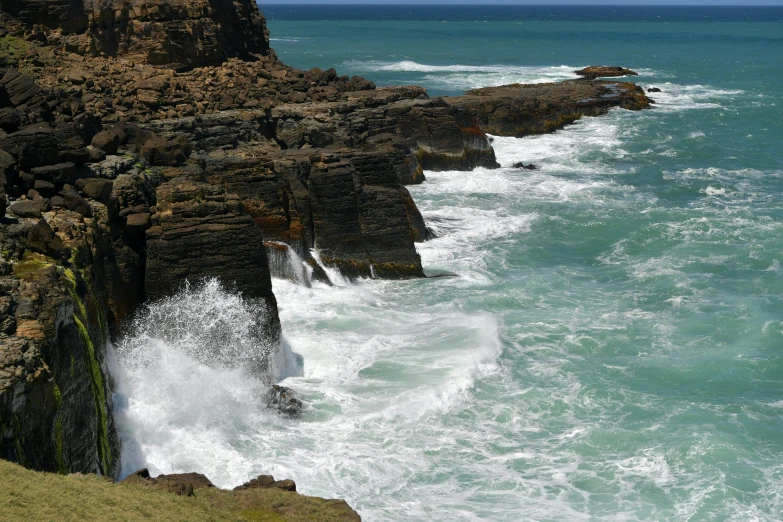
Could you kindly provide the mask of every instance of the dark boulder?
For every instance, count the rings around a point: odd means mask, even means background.
[[[73,120],[74,130],[81,136],[85,143],[90,143],[94,136],[101,132],[103,128],[100,117],[94,114],[88,113],[87,112],[76,115]]]
[[[170,139],[157,137],[147,140],[142,146],[140,152],[142,156],[150,165],[159,166],[175,166],[185,162],[190,154],[192,149],[190,142],[185,136],[180,136]]]
[[[16,109],[11,107],[8,107],[0,109],[0,129],[10,133],[17,131],[22,123],[22,113]]]
[[[17,216],[21,218],[40,218],[43,211],[45,211],[48,204],[48,200],[42,199],[17,201],[10,205],[10,210]]]
[[[108,154],[103,150],[97,147],[91,145],[85,148],[87,149],[89,156],[88,163],[97,163],[105,160]]]
[[[120,483],[127,484],[132,484],[145,486],[165,491],[181,496],[193,496],[195,490],[207,488],[215,488],[214,484],[204,475],[196,473],[172,474],[168,475],[162,474],[152,479],[146,467],[124,478]]]
[[[273,483],[270,487],[292,492],[296,492],[296,485],[294,481],[290,479],[283,479],[285,480],[280,480]]]
[[[513,169],[514,168],[529,170],[536,170],[537,168],[536,166],[531,163],[532,164],[524,164],[524,162],[517,162],[512,165]]]
[[[15,168],[15,161],[12,155],[1,149],[0,150],[0,185],[9,187],[15,183],[18,174]]]
[[[44,197],[50,197],[56,194],[56,188],[54,184],[50,182],[43,180],[36,180],[34,184],[34,191]]]
[[[291,492],[296,492],[296,485],[294,481],[290,479],[275,481],[274,477],[270,475],[260,475],[255,479],[253,479],[241,485],[234,488],[234,491],[275,488]]]
[[[70,181],[74,174],[75,164],[70,162],[66,162],[64,163],[59,163],[32,168],[31,172],[36,180],[42,180],[60,186]]]
[[[648,88],[647,92],[652,93],[658,93],[662,92],[660,88],[654,87],[650,87],[652,88]]]
[[[89,204],[78,192],[72,185],[65,185],[61,193],[67,208],[72,211],[76,212],[86,217],[92,217],[92,211]]]
[[[263,489],[271,487],[276,481],[273,476],[269,475],[259,475],[256,479],[252,479],[249,481],[241,485],[234,488],[235,491],[249,489],[256,489],[258,488]]]
[[[138,213],[129,214],[126,218],[126,223],[125,228],[130,232],[140,234],[150,228],[151,224],[151,214],[147,212],[140,212]]]
[[[120,131],[112,129],[102,131],[94,135],[91,141],[92,147],[99,149],[107,154],[112,155],[116,154],[120,145],[121,140],[124,135],[125,134]]]
[[[72,163],[76,165],[83,165],[91,161],[91,152],[85,147],[67,150],[61,150],[59,154],[60,163]]]
[[[63,244],[62,240],[57,236],[45,220],[41,219],[34,226],[29,229],[27,238],[28,242],[28,248],[33,251],[56,259],[68,259],[70,252]]]
[[[277,385],[273,385],[267,393],[266,400],[266,406],[269,408],[290,416],[294,416],[300,414],[303,409],[303,403],[290,388]]]
[[[113,182],[110,180],[99,178],[84,178],[76,181],[76,188],[88,197],[100,202],[107,204],[113,189]]]

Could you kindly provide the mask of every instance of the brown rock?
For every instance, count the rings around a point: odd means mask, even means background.
[[[56,188],[54,184],[50,182],[42,180],[36,180],[34,186],[34,190],[42,196],[46,197],[50,197],[54,195],[56,191]]]
[[[86,148],[89,154],[89,158],[88,163],[97,163],[102,161],[106,159],[107,154],[103,149],[91,145]]]
[[[296,492],[296,485],[294,481],[290,479],[286,479],[277,481],[272,484],[271,487],[283,490],[285,491]]]
[[[72,185],[65,185],[62,191],[62,196],[68,209],[81,214],[86,217],[92,217],[92,211],[89,204],[77,191]]]
[[[63,255],[66,260],[68,257],[62,241],[54,232],[45,220],[41,218],[28,232],[27,240],[29,249],[52,258],[58,259]]]
[[[42,212],[46,209],[48,201],[44,199],[39,199],[35,200],[29,200],[13,202],[10,206],[10,210],[17,216],[21,218],[41,218]]]
[[[75,165],[69,161],[64,163],[59,163],[32,168],[31,172],[36,181],[41,180],[61,186],[73,177]]]
[[[121,136],[120,131],[110,129],[112,130],[105,130],[98,133],[92,138],[91,146],[101,150],[107,154],[113,155],[117,153],[120,144]]]
[[[111,180],[99,178],[84,178],[76,181],[76,188],[82,192],[86,196],[106,204],[107,203],[112,192],[113,184]]]
[[[150,228],[151,224],[151,214],[147,212],[143,212],[141,213],[131,214],[126,217],[126,228],[130,229],[135,231],[142,232]]]
[[[22,120],[22,114],[16,109],[12,107],[8,107],[0,109],[0,129],[10,133],[18,130]]]
[[[158,137],[147,140],[143,145],[140,152],[142,156],[149,164],[159,166],[175,166],[186,161],[191,151],[191,145],[189,140],[184,136],[179,136],[172,139],[167,139]]]
[[[146,468],[144,468],[136,472],[125,478],[121,483],[126,484],[133,484],[151,487],[182,496],[193,496],[195,490],[206,488],[216,488],[204,474],[192,473],[162,475],[152,478]]]

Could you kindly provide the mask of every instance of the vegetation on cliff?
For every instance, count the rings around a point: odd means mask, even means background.
[[[221,521],[308,522],[356,522],[359,518],[341,502],[306,496],[276,488],[261,488],[230,491],[213,488],[198,489],[192,496],[183,496],[138,484],[114,484],[94,475],[61,475],[31,471],[12,463],[0,459],[0,520],[74,521],[140,521],[155,520],[163,522],[206,520]]]

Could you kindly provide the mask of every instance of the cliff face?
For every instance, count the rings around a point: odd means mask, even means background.
[[[250,59],[254,55],[269,52],[268,32],[262,15],[253,0],[172,0],[168,1],[44,0],[2,0],[0,8],[24,26],[33,29],[37,39],[44,43],[86,56],[124,56],[132,60],[153,65],[165,65],[182,69],[219,64],[231,57]]]

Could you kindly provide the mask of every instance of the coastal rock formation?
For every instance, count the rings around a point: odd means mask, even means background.
[[[160,1],[0,0],[0,409],[0,456],[36,469],[60,472],[93,472],[116,478],[120,445],[112,416],[111,381],[106,365],[108,341],[117,339],[121,325],[147,301],[167,297],[187,283],[212,278],[266,305],[253,328],[259,339],[275,345],[281,333],[270,273],[303,281],[328,281],[327,269],[336,269],[346,277],[412,278],[425,276],[415,244],[432,236],[405,185],[424,181],[423,169],[444,171],[499,167],[488,135],[523,136],[556,130],[584,115],[599,115],[614,107],[636,110],[650,106],[644,92],[633,84],[588,79],[632,71],[588,68],[579,81],[539,85],[517,85],[473,90],[460,97],[430,98],[421,86],[378,88],[367,79],[316,68],[305,71],[284,65],[270,48],[263,16],[251,0],[186,0]],[[132,479],[186,495],[210,481],[201,476],[138,477]],[[274,386],[266,399],[270,408],[296,415],[303,405],[291,390]],[[268,478],[246,484],[247,489],[266,484],[294,492],[295,484]],[[353,521],[359,518],[342,500],[333,502]]]
[[[186,0],[148,1],[130,0],[111,2],[81,1],[2,0],[0,8],[24,26],[38,28],[37,38],[49,45],[82,55],[103,56],[125,56],[137,62],[187,69],[199,66],[220,64],[231,56],[250,59],[269,50],[268,34],[264,18],[251,0]]]
[[[580,70],[574,71],[574,73],[581,76],[589,80],[605,77],[634,76],[638,76],[638,74],[632,70],[617,66],[589,66]]]
[[[650,102],[642,88],[632,83],[622,82],[577,80],[568,82],[545,84],[519,84],[470,90],[464,96],[445,98],[449,104],[473,116],[480,131],[495,135],[520,137],[551,132],[560,129],[584,116],[594,116],[604,114],[614,106],[630,110],[638,110],[650,107]]]
[[[77,212],[64,210],[60,212],[46,212],[42,218],[22,218],[3,226],[0,237],[3,252],[0,261],[0,377],[0,456],[37,469],[65,472],[77,470],[115,476],[119,468],[119,446],[112,415],[111,391],[106,372],[104,344],[109,335],[105,314],[108,304],[100,282],[104,275],[95,259],[103,255],[103,229],[93,220],[87,220]]]

